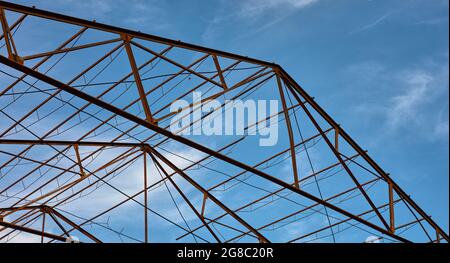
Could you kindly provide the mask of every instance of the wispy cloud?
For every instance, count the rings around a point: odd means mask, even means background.
[[[112,12],[116,4],[111,1],[99,0],[100,1],[92,0],[79,1],[73,0],[65,0],[59,2],[59,9],[65,9],[74,11],[78,11],[82,12],[82,15],[90,18],[95,17],[100,18],[104,18],[107,14]],[[48,3],[54,1],[45,1],[41,4],[45,7]],[[41,8],[42,6],[38,5],[37,7]]]
[[[170,28],[170,18],[166,10],[162,7],[163,3],[161,1],[151,0],[144,1],[138,0],[85,0],[81,1],[77,0],[64,0],[58,1],[58,5],[54,5],[54,1],[46,0],[42,0],[35,4],[37,8],[46,9],[90,20],[94,19],[100,22],[113,24],[121,26],[149,32],[154,31],[158,32]],[[19,0],[18,4],[31,5],[34,1]]]
[[[428,94],[434,86],[432,84],[435,77],[425,71],[417,70],[415,71],[406,71],[399,76],[405,84],[406,88],[404,92],[394,97],[390,101],[390,109],[387,113],[387,117],[388,125],[394,129],[400,126],[406,121],[414,119],[417,113],[419,106],[425,103],[429,100]]]
[[[448,100],[447,102],[443,107],[439,113],[437,117],[437,122],[435,126],[432,134],[434,138],[448,138],[449,136],[449,107]]]
[[[437,25],[448,21],[448,17],[439,17],[435,18],[429,19],[419,21],[414,24],[416,25]]]
[[[202,35],[202,39],[206,44],[214,40],[219,36],[224,24],[228,22],[239,23],[246,29],[246,34],[234,38],[235,41],[245,38],[268,29],[281,22],[299,10],[300,10],[316,3],[320,0],[247,0],[236,3],[238,4],[227,5],[227,2],[222,2],[211,21],[207,26]]]
[[[433,61],[414,68],[391,72],[380,66],[376,66],[374,71],[369,66],[367,71],[368,75],[362,85],[369,85],[370,82],[375,83],[379,89],[386,90],[381,95],[372,90],[369,96],[379,98],[375,100],[365,100],[357,106],[357,110],[364,113],[371,118],[376,118],[381,120],[380,125],[387,131],[391,133],[396,133],[405,128],[417,131],[421,135],[426,135],[426,138],[433,140],[448,139],[448,100],[444,100],[448,95],[449,86],[448,77],[448,62],[442,63],[438,63]],[[358,73],[364,75],[363,70]]]
[[[393,12],[388,12],[374,21],[370,23],[358,28],[354,30],[349,33],[351,35],[361,33],[363,32],[371,29],[374,28],[384,21],[393,14],[391,13]]]
[[[239,14],[244,17],[253,17],[262,15],[265,13],[274,9],[283,8],[296,9],[300,9],[310,5],[318,1],[319,0],[248,0],[243,2],[240,9]]]

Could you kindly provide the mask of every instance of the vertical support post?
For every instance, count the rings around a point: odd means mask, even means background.
[[[140,77],[138,69],[132,49],[130,44],[131,38],[130,36],[126,34],[122,34],[121,36],[124,42],[124,44],[128,57],[129,61],[134,77],[135,81],[143,108],[146,116],[146,120],[152,123],[154,123],[154,119],[153,119],[147,99],[145,91]]]
[[[81,161],[81,157],[80,157],[78,144],[74,144],[73,146],[75,151],[77,162],[77,163],[79,167],[81,176],[84,177],[86,175],[83,168]]]
[[[279,76],[279,72],[276,72],[276,78],[281,100],[286,123],[288,132],[290,147],[291,158],[292,166],[294,177],[294,186],[299,189],[300,188],[299,183],[298,172],[296,158],[295,145],[294,138],[292,130],[292,127],[289,116],[288,107],[287,107],[284,93],[281,81]]]
[[[148,201],[147,182],[147,159],[146,152],[144,149],[143,153],[144,163],[144,217],[145,235],[145,243],[148,243],[148,211],[147,207]]]
[[[389,206],[390,224],[390,232],[393,233],[395,232],[395,224],[394,217],[395,219],[394,212],[394,207],[393,186],[391,182],[388,182],[389,190]]]
[[[42,224],[42,228],[41,243],[45,242],[44,241],[45,225],[46,215],[46,213],[44,212],[41,214],[43,215]]]

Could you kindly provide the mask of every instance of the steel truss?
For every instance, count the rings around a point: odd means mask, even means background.
[[[116,241],[139,242],[158,241],[158,227],[165,229],[170,241],[197,242],[362,242],[369,233],[386,242],[448,242],[448,234],[405,193],[393,180],[315,101],[282,67],[277,64],[130,30],[6,2],[0,1],[0,19],[2,27],[0,110],[0,241],[13,241],[24,233],[38,237],[37,242],[65,242],[75,235],[83,242],[112,242]],[[169,122],[175,114],[168,109],[176,99],[188,99],[194,90],[207,94],[203,101],[220,100],[215,109],[226,110],[226,99],[278,99],[283,110],[245,125],[245,134],[238,136],[222,136],[217,143],[200,136],[184,136],[182,131],[199,129],[199,122],[191,120],[176,134],[169,131]],[[275,147],[258,148],[248,135],[259,125],[272,121],[272,117],[279,117],[281,143]],[[44,43],[37,43],[29,35],[40,23],[55,25],[55,32],[47,32],[60,37],[72,30],[73,34],[52,50],[47,49],[57,41],[43,37]],[[139,186],[132,191],[125,186],[138,170]],[[112,193],[121,196],[121,200],[110,200],[101,206],[97,199]],[[118,230],[117,225],[128,227],[123,218],[132,220],[133,230]],[[199,116],[202,121],[212,117],[212,111]],[[171,203],[172,209],[157,207],[164,202]],[[200,110],[193,100],[191,114]],[[23,44],[27,38],[37,50],[30,51],[30,43]],[[130,210],[116,212],[126,207]],[[177,216],[168,216],[173,211]]]

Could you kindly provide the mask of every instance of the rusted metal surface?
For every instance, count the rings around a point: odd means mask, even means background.
[[[405,193],[400,187],[314,100],[281,66],[257,59],[41,10],[0,1],[0,20],[3,28],[0,34],[0,73],[2,84],[0,94],[0,240],[6,242],[15,241],[25,233],[37,237],[36,242],[67,242],[74,235],[83,242],[158,242],[158,237],[167,236],[171,241],[198,242],[364,242],[364,236],[375,235],[387,242],[448,242],[448,234]],[[195,131],[202,122],[213,116],[212,111],[201,114],[198,119],[190,119],[176,133],[170,130],[171,118],[186,117],[169,109],[178,98],[188,100],[188,113],[195,113],[200,105],[190,97],[193,92],[204,92],[203,101],[219,100],[216,110],[226,110],[226,100],[270,98],[280,102],[281,108],[271,115],[244,125],[245,134],[213,137],[182,135],[186,131]],[[28,34],[20,25],[29,23],[32,17],[34,22],[56,23],[75,32],[68,34],[49,32],[45,43],[32,43],[37,50],[21,50],[19,44]],[[272,117],[279,117],[279,144],[269,147],[261,147],[252,142],[250,133],[260,125],[272,121]],[[310,151],[314,151],[315,158],[311,158]]]

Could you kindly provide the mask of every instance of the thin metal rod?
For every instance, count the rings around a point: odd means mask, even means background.
[[[42,228],[41,243],[45,242],[44,241],[44,237],[43,233],[45,233],[45,227],[46,213],[42,213]]]
[[[70,52],[99,46],[108,44],[115,43],[121,40],[121,38],[116,38],[114,39],[113,39],[102,41],[87,44],[66,48],[61,49],[42,53],[25,56],[22,58],[25,60],[30,60],[39,58],[43,57],[52,56],[58,54]]]
[[[136,85],[138,89],[139,96],[145,113],[147,121],[152,122],[153,122],[153,118],[150,109],[147,99],[146,93],[143,86],[139,73],[138,68],[136,64],[135,59],[130,43],[129,36],[125,35],[124,37],[123,35],[124,40],[124,44],[128,57],[129,61],[134,77]],[[155,52],[155,54],[159,54]]]
[[[147,177],[147,155],[146,151],[143,151],[143,159],[144,165],[143,170],[144,168],[144,175],[143,173],[144,179],[144,232],[144,239],[145,243],[148,243],[148,204]]]
[[[392,183],[388,183],[389,201],[389,207],[390,225],[390,230],[393,234],[395,231],[395,221],[394,204],[394,195],[393,190]]]
[[[9,26],[8,25],[6,16],[3,8],[0,8],[0,20],[3,32],[3,35],[5,39],[5,43],[7,48],[8,56],[9,58],[15,60],[16,62],[16,57],[17,53],[15,51],[13,47],[13,40],[9,30]]]

